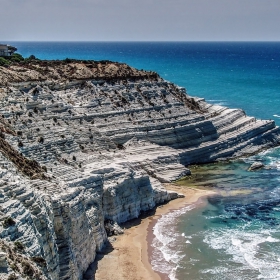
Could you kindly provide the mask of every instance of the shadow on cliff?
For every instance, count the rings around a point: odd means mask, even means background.
[[[107,254],[111,253],[114,249],[114,240],[115,240],[114,236],[110,236],[108,240],[101,252],[98,252],[96,255],[95,261],[89,266],[87,271],[85,272],[83,276],[83,280],[96,280],[95,275],[98,268],[98,262],[104,258]],[[141,224],[143,219],[145,219],[154,215],[156,211],[156,207],[152,209],[141,213],[139,217],[128,221],[119,225],[124,229],[128,229],[137,226]],[[158,205],[157,206],[157,207],[161,205],[164,205],[162,204]]]
[[[139,217],[128,221],[121,224],[120,226],[124,229],[129,229],[129,228],[137,226],[141,224],[143,219],[145,219],[149,217],[152,217],[156,212],[156,208],[165,204],[160,204],[158,205],[152,209],[144,212],[144,211],[140,213]]]
[[[112,243],[108,240],[105,245],[101,252],[99,252],[96,254],[95,261],[92,263],[90,265],[87,270],[84,274],[83,276],[83,280],[95,280],[95,275],[98,268],[98,262],[102,259],[108,254],[114,250]]]

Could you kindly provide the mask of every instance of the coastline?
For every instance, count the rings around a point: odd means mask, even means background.
[[[175,218],[173,225],[164,218],[187,211],[190,204],[199,211],[202,204],[191,204],[191,196],[194,202],[206,194],[194,195],[199,191],[191,190],[185,195],[190,200],[178,199],[150,211],[144,216],[123,225],[128,229],[123,237],[111,237],[107,247],[102,253],[97,252],[107,240],[104,222],[105,218],[120,223],[139,216],[142,212],[165,200],[166,194],[160,181],[171,182],[189,173],[187,166],[193,162],[200,164],[216,161],[223,161],[253,154],[263,149],[278,145],[280,130],[273,121],[262,121],[246,115],[245,111],[208,103],[202,98],[189,96],[185,89],[159,77],[152,78],[144,71],[135,69],[126,65],[104,61],[96,64],[88,61],[65,62],[60,65],[29,63],[22,68],[15,67],[13,75],[11,68],[3,68],[7,78],[26,78],[23,83],[13,79],[0,87],[3,104],[3,114],[0,121],[0,149],[3,213],[4,223],[0,225],[0,235],[4,239],[22,243],[27,257],[38,254],[38,246],[42,249],[39,256],[44,259],[49,270],[40,270],[47,277],[58,277],[63,273],[65,278],[74,279],[81,278],[84,271],[90,266],[91,276],[87,272],[84,279],[95,279],[94,258],[102,260],[95,265],[104,274],[97,279],[164,279],[165,275],[156,274],[149,263],[154,230],[158,240],[162,237],[161,232],[170,233],[171,239],[163,238],[153,251],[153,260],[157,260],[163,272],[169,273],[169,265],[160,255],[154,256],[158,246],[165,254],[177,226]],[[271,181],[273,174],[278,188],[278,175],[275,169],[255,178]],[[6,260],[7,274],[24,271],[24,266],[16,269],[16,264]],[[249,204],[246,213],[237,211],[234,219],[238,220],[241,215],[254,216]],[[192,223],[187,221],[193,215],[186,213],[186,227],[191,230]],[[242,184],[246,185],[250,177],[245,169]],[[258,179],[255,190],[260,191],[267,183],[261,184]],[[279,154],[273,157],[274,165],[278,164]],[[227,187],[222,186],[220,192],[228,193]],[[227,178],[233,173],[225,167]],[[188,244],[184,256],[190,256]],[[52,248],[70,248],[60,252]],[[267,220],[271,226],[278,225],[273,221]],[[15,238],[14,230],[22,233]],[[202,225],[194,217],[194,224]],[[179,187],[169,186],[184,193]],[[33,219],[21,219],[31,215]],[[177,249],[177,244],[173,247],[176,255]],[[45,226],[41,226],[42,221],[47,221]],[[276,187],[269,182],[269,188]],[[261,211],[264,202],[260,201]],[[202,242],[199,236],[197,245]],[[257,201],[254,194],[252,201]],[[165,257],[169,259],[168,251]],[[33,65],[34,70],[28,69]]]
[[[158,207],[143,217],[124,223],[123,226],[125,229],[124,234],[110,238],[110,241],[105,249],[97,255],[97,261],[94,266],[96,270],[94,279],[99,280],[145,280],[164,280],[169,279],[166,275],[158,273],[153,270],[149,260],[151,252],[151,248],[150,245],[152,240],[153,234],[152,230],[154,225],[161,216],[169,212],[169,211],[181,208],[188,204],[194,204],[202,197],[215,194],[215,192],[208,190],[204,190],[180,186],[172,184],[165,184],[166,189],[176,191],[185,195],[185,197],[173,200],[164,205]]]

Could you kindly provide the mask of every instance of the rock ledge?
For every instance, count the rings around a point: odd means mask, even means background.
[[[4,279],[15,273],[24,279],[38,275],[43,279],[82,279],[85,272],[107,240],[104,222],[110,221],[112,231],[118,231],[117,224],[138,217],[140,213],[182,195],[165,190],[163,183],[174,181],[190,173],[186,166],[192,163],[203,163],[234,158],[254,153],[278,145],[280,132],[273,121],[257,120],[246,115],[244,111],[209,104],[200,98],[188,96],[184,89],[162,79],[154,72],[139,71],[124,64],[109,62],[72,61],[34,62],[27,64],[14,64],[8,68],[0,67],[0,203],[0,235],[6,251],[1,253],[0,262],[5,268]],[[29,276],[21,266],[18,272],[11,252],[6,248],[22,244],[20,255],[30,262]]]

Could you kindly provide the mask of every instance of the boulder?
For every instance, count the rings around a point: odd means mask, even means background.
[[[263,168],[264,166],[264,164],[260,162],[254,162],[249,168],[248,170],[251,171],[257,170]]]
[[[111,220],[107,220],[106,222],[105,220],[105,229],[107,233],[108,236],[117,235],[123,234],[124,233],[123,229],[119,226],[117,222]]]

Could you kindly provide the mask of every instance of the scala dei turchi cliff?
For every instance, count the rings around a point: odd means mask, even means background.
[[[151,209],[157,205],[178,197],[178,193],[166,191],[162,183],[173,181],[189,173],[187,166],[193,163],[204,163],[250,155],[264,149],[276,146],[280,141],[280,131],[273,121],[259,120],[246,115],[244,111],[210,104],[201,98],[189,96],[184,89],[162,79],[155,72],[139,71],[124,64],[105,61],[31,61],[0,68],[0,237],[0,279],[83,279],[83,275],[107,240],[105,225],[109,220],[119,223],[138,217],[141,212]]]

